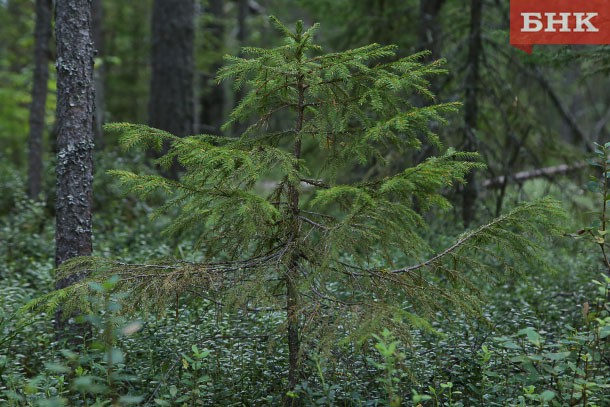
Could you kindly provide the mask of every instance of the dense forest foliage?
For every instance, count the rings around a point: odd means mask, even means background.
[[[610,194],[610,48],[606,46],[538,46],[531,56],[509,45],[509,2],[473,0],[0,0],[0,404],[8,406],[312,406],[610,406],[610,257],[606,240]]]

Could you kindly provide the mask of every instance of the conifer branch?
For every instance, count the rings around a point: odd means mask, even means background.
[[[547,198],[537,202],[523,204],[519,207],[508,213],[500,216],[474,230],[467,233],[461,237],[452,245],[438,254],[423,262],[418,264],[398,269],[391,270],[391,274],[396,274],[411,273],[420,269],[436,265],[440,261],[446,257],[454,254],[460,249],[471,241],[491,234],[506,222],[514,225],[516,221],[525,220],[522,215],[531,215],[540,214],[540,210],[547,210],[547,216],[552,216],[563,217],[560,209],[557,203]],[[511,241],[504,242],[510,247]],[[512,236],[517,238],[517,234]],[[496,239],[501,238],[496,235]],[[535,244],[531,243],[532,247]]]

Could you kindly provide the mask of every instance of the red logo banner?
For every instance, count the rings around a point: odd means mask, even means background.
[[[610,44],[610,0],[510,0],[510,44],[528,53],[532,53],[532,46],[536,44]]]

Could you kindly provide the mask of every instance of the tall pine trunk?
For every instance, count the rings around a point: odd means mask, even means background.
[[[185,136],[193,133],[194,115],[194,27],[195,4],[194,0],[155,0],[153,5],[152,22],[151,79],[149,110],[149,122],[152,127],[158,128],[179,136]],[[179,169],[177,164],[172,167],[169,175],[176,179]]]
[[[471,0],[470,35],[469,34],[468,67],[465,83],[464,119],[465,125],[464,133],[466,151],[476,151],[478,144],[476,134],[476,130],[478,123],[478,99],[480,83],[480,62],[482,51],[482,44],[481,25],[483,5],[483,0]],[[465,227],[468,227],[474,219],[475,207],[478,194],[474,172],[470,172],[466,177],[466,184],[463,191],[463,205],[462,218]]]
[[[36,7],[34,70],[31,108],[30,106],[28,150],[28,196],[32,199],[38,199],[42,189],[43,167],[43,139],[45,124],[46,103],[48,88],[49,71],[48,66],[50,54],[49,44],[51,36],[51,12],[52,4],[51,0],[36,0]]]
[[[93,48],[91,34],[91,0],[63,0],[57,2],[56,11],[57,65],[57,146],[58,150],[56,167],[57,185],[56,216],[56,266],[73,257],[90,255],[92,251],[92,197],[94,88],[93,77]],[[83,275],[75,275],[56,281],[56,288],[60,289],[72,284],[80,279]],[[56,323],[59,334],[65,326],[59,314]]]

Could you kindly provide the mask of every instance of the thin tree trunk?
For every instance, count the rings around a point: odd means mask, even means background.
[[[506,183],[511,182],[519,184],[529,180],[540,178],[550,178],[575,172],[587,167],[587,163],[582,162],[570,165],[565,164],[523,171],[512,174],[499,176],[485,180],[480,184],[484,188],[493,189],[502,188]]]
[[[287,319],[287,333],[289,356],[289,367],[288,378],[289,390],[293,391],[298,383],[300,376],[300,347],[299,276],[299,261],[300,255],[298,244],[301,226],[299,214],[300,210],[300,198],[298,181],[289,185],[288,193],[290,216],[292,224],[291,241],[297,243],[297,247],[293,249],[286,278],[287,301],[286,305]],[[295,128],[296,136],[293,154],[296,160],[295,170],[300,171],[298,161],[301,157],[301,131],[303,127],[305,106],[305,87],[301,76],[297,81],[298,94],[297,117]],[[294,407],[301,404],[297,398],[285,397],[284,405]]]
[[[243,58],[243,54],[240,48],[245,46],[248,35],[247,18],[249,13],[248,0],[237,0],[237,39],[240,49],[239,56]],[[242,87],[236,91],[233,102],[233,106],[237,107],[245,95],[247,91]],[[243,122],[235,123],[234,132],[240,136],[248,127],[248,124]]]
[[[28,196],[32,199],[38,199],[42,190],[43,166],[43,139],[45,124],[46,103],[48,87],[50,48],[49,44],[51,36],[51,12],[52,4],[51,0],[36,0],[36,7],[34,71],[31,108],[30,106],[28,150]]]
[[[91,0],[63,0],[57,2],[56,14],[57,64],[57,125],[58,131],[57,146],[58,150],[56,167],[57,183],[56,218],[56,266],[60,265],[70,258],[90,255],[92,251],[92,226],[93,136],[94,94],[93,71],[93,50],[91,34]],[[81,279],[83,275],[74,275],[56,282],[56,289],[64,288]],[[60,315],[56,315],[56,325],[59,335],[66,326]]]
[[[194,0],[155,0],[153,8],[152,21],[152,39],[151,62],[152,72],[149,111],[149,124],[153,127],[167,131],[178,136],[185,136],[193,133],[194,115],[194,27],[195,4]],[[177,178],[179,171],[179,167],[176,163],[170,170],[169,176]]]
[[[244,47],[246,45],[245,43],[248,36],[247,18],[249,11],[248,4],[248,0],[238,0],[237,27],[237,40],[240,47]],[[235,105],[236,107],[243,98],[245,94],[245,89],[241,88],[236,92],[235,101]],[[238,55],[243,56],[241,49]],[[238,131],[244,130],[245,128]]]
[[[102,62],[95,66],[94,72],[95,94],[94,139],[97,148],[103,148],[103,132],[102,127],[104,123],[105,101],[105,64]],[[95,48],[95,54],[98,58],[98,61],[102,61],[104,54],[103,9],[102,0],[92,0],[92,28],[93,40]]]
[[[440,40],[441,34],[441,25],[439,21],[440,12],[446,0],[420,0],[420,14],[418,35],[419,39],[419,50],[430,50],[431,54],[428,58],[429,62],[439,58],[441,46]]]
[[[470,28],[469,47],[467,63],[468,63],[468,69],[466,77],[465,90],[464,116],[465,128],[465,151],[476,151],[478,144],[476,133],[476,129],[478,125],[478,94],[480,83],[480,61],[482,49],[481,22],[482,18],[483,0],[471,0],[471,9]],[[468,228],[474,218],[475,206],[478,194],[475,177],[473,171],[466,176],[466,185],[463,191],[463,210],[462,215],[464,226]]]
[[[240,46],[243,46],[248,35],[246,21],[249,13],[248,0],[238,0],[238,4],[237,25],[238,23],[237,39]]]
[[[441,11],[446,0],[420,0],[418,39],[418,47],[419,51],[428,50],[431,52],[429,56],[425,57],[423,61],[429,63],[440,58],[441,46],[441,39],[442,27],[439,20]],[[435,147],[429,143],[426,143],[421,150],[413,152],[413,163],[417,164],[422,162],[433,154]],[[441,89],[439,78],[431,78],[430,85],[430,89],[433,94],[437,95]],[[429,99],[418,96],[416,100],[417,105],[422,106],[428,106],[431,102]],[[416,211],[420,211],[420,204],[414,199],[414,207]]]
[[[291,263],[290,269],[286,276],[287,302],[287,333],[289,357],[289,361],[288,382],[290,391],[294,390],[299,381],[300,365],[300,332],[299,313],[298,266],[298,262],[295,258]],[[293,407],[299,405],[298,400],[288,397],[285,401],[284,405]]]

